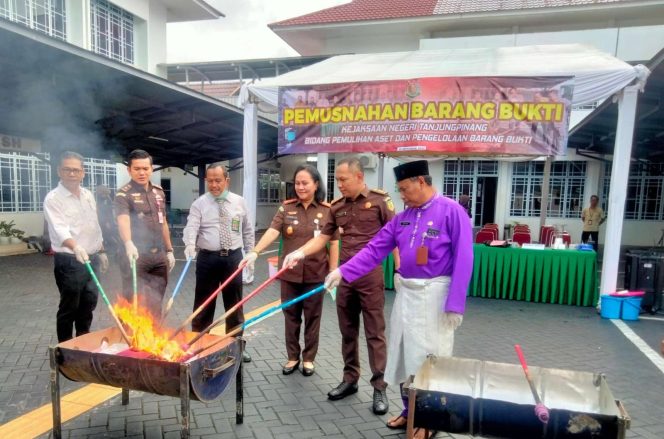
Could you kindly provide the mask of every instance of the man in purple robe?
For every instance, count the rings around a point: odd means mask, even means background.
[[[351,282],[367,273],[378,264],[396,247],[399,251],[401,262],[395,277],[396,296],[390,320],[387,363],[384,380],[390,384],[403,383],[409,375],[415,374],[428,355],[451,356],[455,329],[461,324],[464,311],[467,291],[473,267],[473,255],[472,232],[466,211],[455,201],[438,194],[432,184],[426,159],[399,165],[394,169],[400,195],[407,208],[392,219],[378,233],[358,254],[327,276],[325,286],[330,289],[336,287],[342,279]],[[390,428],[406,428],[408,404],[402,390],[404,409],[401,414],[390,419],[386,425]]]

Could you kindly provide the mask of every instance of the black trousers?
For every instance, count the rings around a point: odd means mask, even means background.
[[[582,233],[581,240],[583,243],[587,243],[589,237],[592,237],[593,242],[592,243],[593,248],[597,253],[598,249],[598,232],[588,231],[583,231]]]
[[[60,295],[60,300],[56,318],[56,325],[58,342],[63,342],[73,338],[73,329],[76,328],[76,337],[89,332],[93,318],[93,312],[96,307],[98,299],[98,292],[95,284],[87,270],[86,266],[77,261],[74,256],[64,253],[56,253],[54,259],[54,273],[56,282]],[[99,274],[99,261],[97,255],[92,255],[91,260],[95,274]]]
[[[199,251],[196,263],[196,277],[195,298],[193,310],[197,309],[237,268],[239,263],[242,259],[242,253],[241,248],[230,252],[227,256],[222,256],[217,252]],[[220,294],[222,296],[225,310],[230,309],[242,299],[242,276],[240,272]],[[200,332],[210,325],[214,319],[216,304],[216,297],[200,314],[192,320],[192,331]],[[237,311],[225,319],[226,333],[245,322],[242,306]],[[241,336],[242,332],[237,335]]]

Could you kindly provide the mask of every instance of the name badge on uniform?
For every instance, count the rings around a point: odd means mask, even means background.
[[[400,224],[402,226],[407,226],[411,224],[411,222],[409,221],[401,221]]]
[[[161,210],[159,210],[158,213],[158,220],[160,224],[163,224],[164,222],[164,216]]]
[[[233,218],[231,222],[231,230],[234,232],[239,232],[240,228],[240,222],[239,218],[235,217],[237,218]]]
[[[419,265],[426,265],[428,262],[428,247],[424,246],[419,246],[416,251],[416,264]]]

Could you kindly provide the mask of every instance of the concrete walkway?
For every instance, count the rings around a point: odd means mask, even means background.
[[[605,373],[615,398],[622,400],[632,418],[632,426],[627,438],[664,438],[664,375],[614,324],[599,317],[594,309],[485,299],[469,298],[465,320],[457,334],[455,356],[512,363],[518,363],[513,348],[514,343],[522,344],[531,365]],[[326,297],[315,376],[305,377],[298,373],[283,377],[281,367],[286,358],[283,340],[283,318],[278,315],[256,326],[247,334],[249,351],[255,360],[245,366],[245,423],[235,426],[234,388],[229,388],[218,401],[208,404],[192,403],[192,436],[210,438],[313,438],[355,438],[404,437],[404,433],[391,431],[384,426],[389,415],[376,416],[370,411],[372,390],[368,382],[368,366],[364,337],[361,343],[363,374],[358,394],[336,402],[327,401],[326,393],[341,380],[340,338],[334,304]],[[51,257],[34,254],[0,258],[0,425],[0,437],[34,410],[43,407],[47,415],[39,415],[41,422],[25,422],[18,437],[32,437],[42,427],[41,437],[50,437],[50,408],[48,346],[56,344],[55,314],[59,297],[53,277]],[[122,406],[116,395],[63,424],[63,437],[94,437],[179,438],[179,399],[131,392],[130,405]],[[659,352],[659,342],[664,336],[664,320],[644,320],[628,324],[651,348]],[[173,326],[189,314],[193,300],[194,272],[193,266],[168,322]],[[246,312],[279,299],[278,285],[271,285],[262,295],[249,302]],[[92,329],[101,329],[111,325],[107,309],[100,299]],[[247,293],[265,279],[268,270],[264,255],[257,261],[257,277],[253,285],[244,287]],[[101,281],[112,296],[118,289],[118,273],[114,270]],[[62,394],[76,390],[93,391],[88,385],[62,379]],[[390,388],[391,415],[400,410],[400,397]],[[178,262],[168,286],[172,289],[184,264]],[[386,316],[390,312],[395,292],[387,291]],[[465,437],[440,433],[436,437]]]

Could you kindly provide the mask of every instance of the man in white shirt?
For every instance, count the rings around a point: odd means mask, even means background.
[[[74,326],[77,336],[89,333],[98,297],[97,290],[84,264],[89,260],[95,269],[105,273],[108,267],[108,260],[104,252],[101,229],[97,217],[96,202],[91,192],[81,186],[84,176],[83,157],[75,152],[64,152],[61,158],[58,170],[60,181],[57,187],[48,193],[44,201],[44,211],[48,226],[52,249],[55,253],[54,266],[54,275],[60,294],[60,302],[56,318],[58,342],[62,342],[72,338]]]
[[[194,308],[195,311],[237,268],[243,257],[242,250],[247,253],[253,249],[255,240],[253,224],[250,223],[246,205],[242,197],[227,190],[230,182],[225,166],[220,163],[213,163],[206,169],[206,180],[208,192],[195,200],[191,206],[186,226],[183,232],[183,239],[185,246],[185,256],[192,259],[196,257],[196,248],[199,250],[196,266],[196,280]],[[221,294],[226,311],[231,308],[242,299],[242,276],[236,276]],[[192,322],[192,330],[198,332],[204,330],[214,319],[216,300],[213,300]],[[244,322],[243,312],[241,308],[226,319],[226,331],[230,331]],[[252,358],[244,351],[244,362],[250,362]]]

